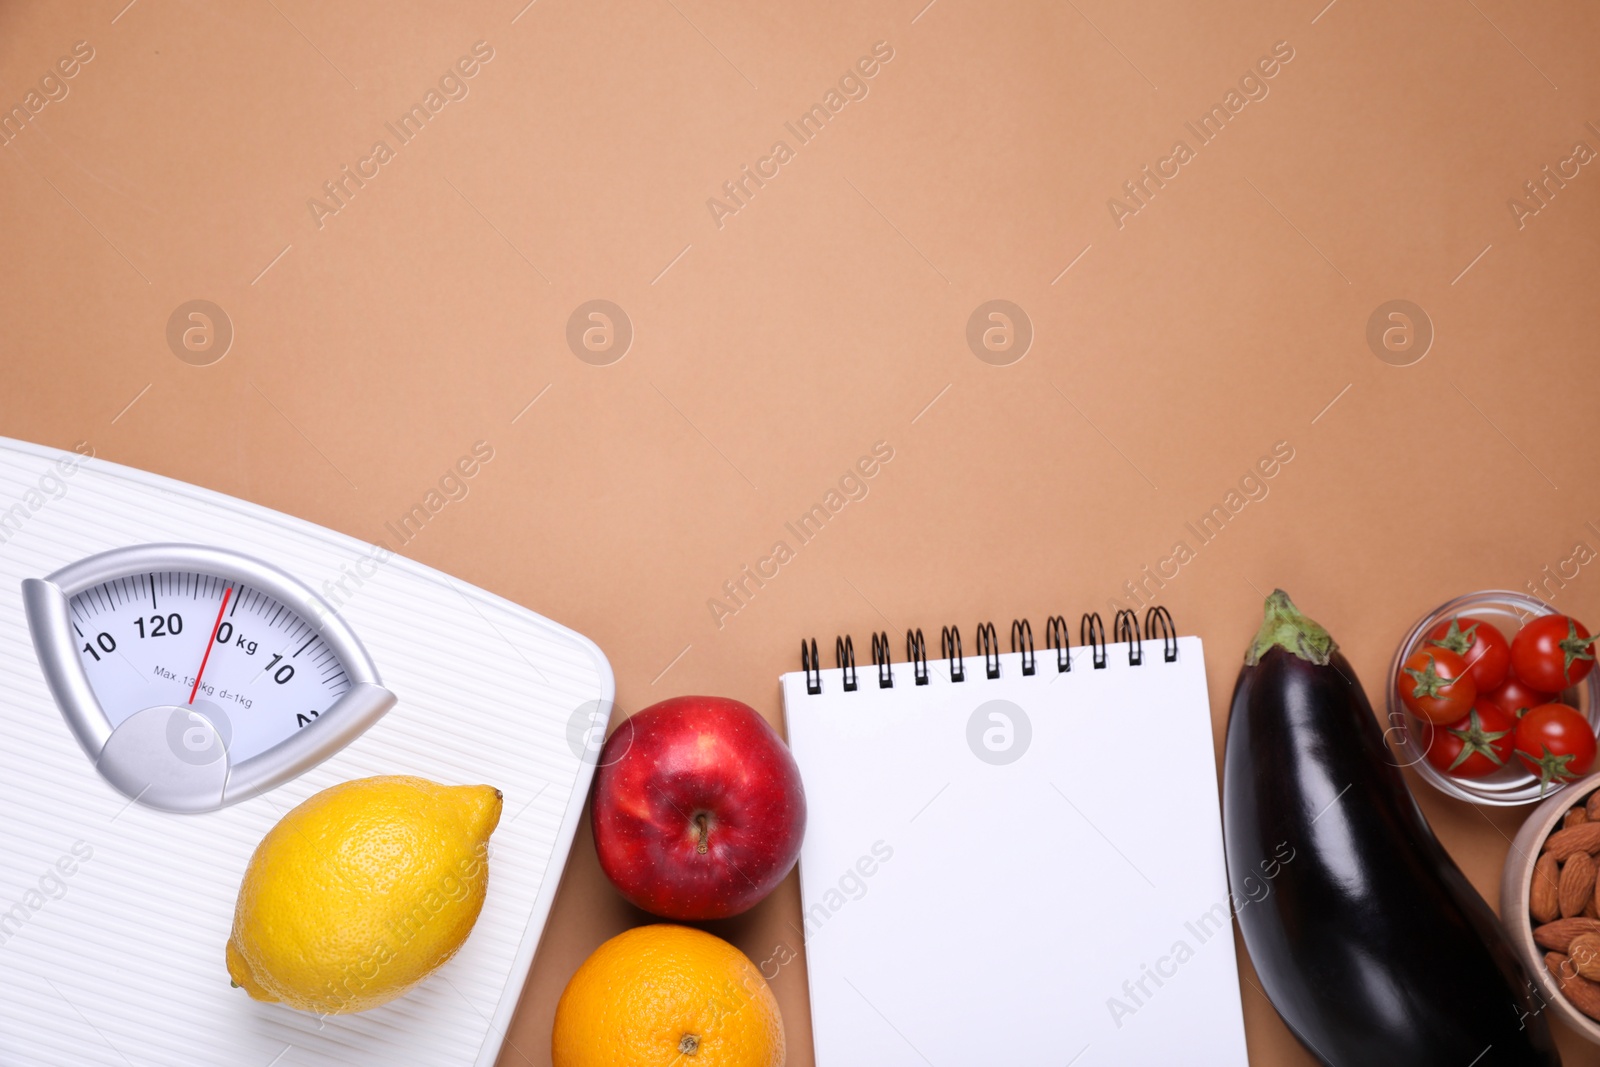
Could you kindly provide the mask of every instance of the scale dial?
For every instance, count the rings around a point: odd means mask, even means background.
[[[336,653],[309,622],[276,598],[242,583],[190,570],[130,575],[102,582],[68,599],[81,665],[113,730],[137,711],[150,706],[193,706],[215,725],[235,762],[264,752],[312,723],[352,686]]]
[[[61,711],[101,773],[124,793],[154,807],[178,811],[206,811],[260,793],[314,766],[362,732],[395,702],[358,639],[325,602],[283,570],[247,556],[203,545],[144,545],[98,554],[24,585],[24,597],[36,650]]]

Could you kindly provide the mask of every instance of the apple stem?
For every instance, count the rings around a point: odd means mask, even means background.
[[[697,854],[706,854],[708,850],[709,827],[707,816],[703,813],[697,815],[694,820],[699,833],[697,848]]]

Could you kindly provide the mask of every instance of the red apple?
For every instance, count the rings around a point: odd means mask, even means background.
[[[797,764],[779,735],[753,708],[737,700],[706,696],[686,696],[666,700],[640,711],[621,724],[602,749],[597,769],[592,825],[601,868],[625,898],[650,913],[675,920],[708,920],[741,914],[767,896],[795,865],[805,829],[805,801]]]

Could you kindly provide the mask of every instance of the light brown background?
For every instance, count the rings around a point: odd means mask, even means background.
[[[781,722],[776,675],[796,667],[798,639],[937,626],[1103,609],[1279,440],[1295,458],[1161,593],[1184,629],[1206,638],[1218,745],[1237,662],[1266,590],[1281,584],[1335,633],[1376,696],[1395,641],[1422,610],[1471,588],[1523,588],[1596,533],[1594,299],[1600,170],[1592,163],[1519,231],[1506,202],[1581,139],[1600,149],[1600,12],[1589,4],[1495,0],[1173,3],[871,2],[773,6],[690,0],[350,4],[97,2],[0,8],[0,102],[18,101],[61,54],[87,39],[96,57],[0,156],[0,432],[195,481],[375,541],[478,439],[496,458],[404,551],[579,629],[608,651],[626,710],[681,692],[734,695]],[[501,1063],[547,1063],[552,1010],[568,975],[602,939],[638,920],[601,878],[585,821]],[[869,489],[735,616],[716,626],[706,603],[880,439],[896,452]],[[824,132],[720,230],[704,204],[881,39],[895,56]],[[1282,39],[1296,56],[1198,158],[1119,231],[1105,204]],[[495,59],[320,231],[306,204],[479,39]],[[1433,827],[1489,899],[1519,811],[1478,811],[1412,782]],[[1031,352],[1008,368],[980,363],[963,340],[968,315],[991,297],[1019,303],[1037,330]],[[1426,359],[1398,369],[1368,351],[1364,326],[1378,304],[1398,297],[1421,304],[1438,332]],[[563,340],[572,309],[600,296],[625,307],[637,334],[625,359],[604,368],[580,362]],[[167,349],[167,317],[194,297],[221,304],[237,332],[224,360],[194,368]],[[794,877],[752,914],[716,928],[758,959],[798,942]],[[1253,1062],[1307,1063],[1244,968],[1241,987]],[[776,977],[794,1065],[812,1062],[803,960]],[[1558,607],[1600,617],[1600,579],[1589,566],[1555,593]],[[1563,1031],[1568,1063],[1600,1063],[1600,1055]]]

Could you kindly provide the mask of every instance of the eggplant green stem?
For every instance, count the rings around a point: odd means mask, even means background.
[[[1254,666],[1272,647],[1280,647],[1302,659],[1317,665],[1328,665],[1338,646],[1326,630],[1300,612],[1282,589],[1277,589],[1265,600],[1263,624],[1248,649],[1245,659],[1246,666]]]

